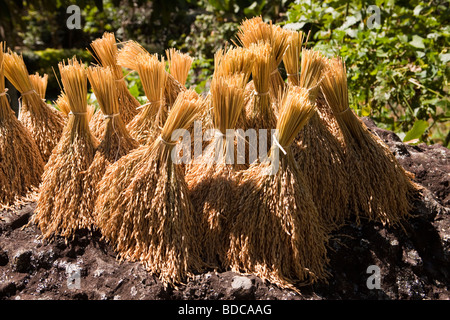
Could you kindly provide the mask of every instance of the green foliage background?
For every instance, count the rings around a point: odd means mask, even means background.
[[[166,48],[175,47],[189,54],[195,58],[186,86],[193,87],[199,92],[207,92],[213,69],[213,57],[216,50],[225,46],[234,36],[242,19],[260,15],[265,19],[281,24],[285,27],[311,32],[308,45],[324,52],[329,56],[340,55],[347,65],[351,106],[362,116],[371,116],[379,126],[395,131],[404,141],[433,143],[450,144],[449,78],[450,66],[449,35],[449,1],[440,0],[432,1],[357,0],[351,1],[338,0],[302,1],[282,0],[155,0],[85,0],[77,1],[55,0],[0,0],[0,40],[6,40],[8,46],[22,52],[30,72],[48,73],[50,77],[48,95],[52,100],[60,91],[52,69],[56,69],[59,61],[76,55],[88,63],[93,61],[86,50],[92,40],[102,35],[104,31],[113,31],[120,40],[135,39],[151,51],[163,54]],[[71,4],[76,4],[82,9],[82,30],[68,30],[65,25],[68,15],[65,10]],[[144,95],[139,78],[134,72],[126,76],[131,92],[142,100]],[[380,8],[380,24],[370,29],[368,23],[373,21],[373,12],[369,8],[370,4]]]
[[[448,146],[450,137],[449,85],[450,63],[449,41],[450,29],[448,22],[450,15],[448,1],[398,1],[388,0],[366,1],[352,1],[327,0],[323,1],[302,1],[292,5],[288,11],[286,27],[305,30],[311,30],[310,45],[331,55],[339,55],[346,61],[348,74],[351,105],[360,115],[372,117],[380,126],[394,131],[405,141],[418,140],[433,143],[438,142]],[[369,11],[369,5],[376,5],[380,10],[380,24],[369,29],[368,22],[374,12]]]

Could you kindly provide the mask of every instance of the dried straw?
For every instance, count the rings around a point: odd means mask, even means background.
[[[139,143],[130,136],[122,119],[119,106],[118,93],[115,89],[116,85],[114,76],[112,70],[108,67],[88,67],[87,72],[88,78],[99,103],[104,118],[105,128],[105,133],[96,151],[94,159],[88,170],[84,181],[85,187],[85,197],[91,199],[89,211],[94,211],[94,203],[98,194],[98,190],[97,186],[109,166],[138,147]]]
[[[327,125],[329,118],[323,117],[319,111],[315,111],[310,120],[301,130],[292,147],[292,151],[301,171],[305,173],[305,179],[312,193],[323,224],[331,231],[339,227],[344,221],[348,211],[347,205],[350,192],[347,183],[347,173],[345,169],[345,157],[341,144]],[[319,85],[328,69],[328,60],[317,51],[309,50],[303,50],[301,62],[302,67],[301,74],[291,78],[289,83],[297,83],[309,91],[310,103],[316,103],[319,89]],[[299,60],[299,51],[295,50],[298,56],[289,54],[284,57],[285,65],[294,67],[289,71],[299,70],[295,67]]]
[[[290,30],[285,32],[289,34],[287,42],[288,43],[288,47],[284,56],[283,60],[287,75],[288,79],[288,83],[291,85],[298,86],[300,82],[300,58],[302,50],[302,46],[304,41],[304,33],[301,31],[294,31]]]
[[[118,57],[117,58],[118,64],[126,68],[137,71],[140,60],[146,55],[150,55],[147,50],[138,43],[134,41],[127,41],[123,47],[119,51]],[[172,74],[167,73],[167,80],[164,89],[164,93],[166,106],[168,110],[172,107],[179,93],[184,91],[187,89],[183,85],[176,80]]]
[[[269,95],[270,85],[271,60],[270,59],[271,50],[269,44],[260,42],[260,43],[251,45],[249,50],[251,50],[255,58],[252,69],[252,73],[254,89],[251,93],[251,97],[246,104],[246,119],[245,128],[252,128],[256,130],[261,129],[270,129],[275,128],[276,120],[276,116],[274,112],[274,108],[271,107],[271,95]]]
[[[292,288],[296,284],[311,283],[326,277],[327,273],[324,268],[327,262],[326,251],[327,234],[321,223],[311,194],[302,173],[297,166],[290,150],[290,146],[301,128],[308,120],[314,111],[314,106],[309,102],[307,90],[299,87],[291,87],[281,102],[281,113],[276,126],[278,130],[277,141],[286,153],[282,154],[277,144],[273,145],[270,154],[270,161],[252,164],[249,169],[243,172],[239,186],[240,196],[236,207],[237,217],[232,221],[231,242],[228,258],[233,271],[251,273],[268,280],[282,287]],[[276,163],[280,165],[276,171]]]
[[[350,196],[350,208],[356,215],[358,223],[361,216],[384,224],[397,225],[409,215],[411,197],[415,195],[419,188],[412,180],[412,174],[404,170],[390,151],[380,138],[372,134],[353,112],[349,107],[348,98],[347,78],[345,65],[340,59],[334,59],[331,64],[331,72],[324,80],[321,85],[324,95],[329,106],[333,111],[343,135],[346,149],[346,168],[348,175],[348,187],[351,191]]]
[[[141,54],[138,58],[137,70],[141,79],[144,90],[148,100],[147,104],[143,106],[143,111],[138,114],[128,125],[127,128],[133,138],[141,144],[146,144],[150,140],[155,139],[159,133],[160,129],[164,123],[167,115],[167,111],[165,107],[164,98],[164,89],[167,78],[165,69],[164,58],[159,62],[157,54],[153,55]]]
[[[242,88],[245,88],[246,84],[247,84],[252,72],[253,63],[255,59],[254,54],[251,50],[245,48],[239,47],[230,47],[226,52],[222,49],[217,51],[215,55],[214,61],[215,65],[214,72],[214,77],[221,77],[238,74],[244,74]]]
[[[45,102],[45,98],[48,81],[48,76],[49,75],[45,74],[41,77],[37,71],[34,75],[30,75],[30,80],[32,84],[33,89],[38,93],[41,99]]]
[[[92,212],[89,211],[91,199],[85,196],[84,182],[86,171],[92,163],[98,142],[89,130],[87,115],[87,78],[85,68],[83,64],[74,59],[65,64],[60,62],[59,67],[61,78],[71,111],[67,125],[59,142],[45,167],[36,208],[32,221],[37,223],[44,239],[51,239],[59,235],[66,238],[73,238],[77,229],[91,229],[94,221]]]
[[[9,103],[4,78],[4,43],[0,41],[0,209],[12,205],[25,198],[39,186],[40,178],[44,168],[44,163],[41,157],[38,147],[28,131],[17,119]]]
[[[204,259],[213,266],[221,266],[225,261],[225,256],[228,249],[228,242],[231,222],[235,213],[231,205],[237,199],[237,182],[235,170],[245,170],[245,165],[236,165],[236,157],[234,137],[232,141],[228,141],[226,135],[226,129],[234,129],[244,105],[244,90],[242,86],[242,79],[245,75],[214,76],[211,85],[212,113],[213,126],[216,131],[216,135],[201,156],[189,168],[186,178],[190,191],[192,202],[196,211],[200,213],[205,223],[205,230],[202,240],[204,244]],[[226,160],[232,156],[233,162]]]
[[[71,110],[70,109],[70,108],[69,102],[67,96],[64,92],[60,92],[62,93],[60,94],[55,102],[56,105],[63,114],[68,117]]]
[[[19,121],[28,129],[35,141],[40,151],[43,161],[47,162],[53,150],[60,138],[66,121],[64,115],[54,108],[46,104],[35,90],[32,85],[28,72],[22,57],[15,53],[9,50],[4,56],[4,68],[5,74],[8,79],[21,94],[21,105],[19,117]]]
[[[96,204],[97,222],[105,238],[109,240],[121,258],[134,261],[141,261],[147,269],[158,275],[164,284],[175,284],[181,282],[203,265],[200,259],[200,244],[197,235],[201,233],[198,221],[189,198],[187,186],[181,171],[171,162],[171,155],[176,143],[171,141],[171,136],[175,129],[186,129],[198,115],[202,107],[203,102],[194,91],[188,90],[179,95],[162,129],[160,137],[151,144],[142,146],[116,162],[109,168],[99,185],[99,196]]]
[[[237,35],[238,40],[243,46],[247,48],[262,41],[269,44],[271,49],[270,55],[271,65],[271,69],[269,74],[270,82],[270,92],[272,99],[276,99],[283,90],[286,85],[279,72],[278,67],[282,60],[288,46],[288,39],[289,33],[284,29],[279,26],[265,23],[261,17],[255,17],[253,18],[244,20],[240,26]]]
[[[139,112],[138,108],[140,104],[135,97],[132,96],[127,87],[121,66],[117,64],[118,49],[114,33],[105,32],[101,38],[95,40],[90,44],[95,57],[101,66],[110,68],[115,80],[115,89],[118,93],[119,109],[124,124],[127,125]],[[104,118],[104,114],[98,111],[90,122],[90,127],[95,136],[99,139],[103,138],[105,129]]]
[[[193,59],[187,54],[182,53],[178,50],[173,48],[166,50],[166,55],[169,65],[169,69],[170,73],[181,85],[185,86],[189,71],[193,61]]]

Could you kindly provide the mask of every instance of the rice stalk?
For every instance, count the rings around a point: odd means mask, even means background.
[[[55,102],[56,105],[63,114],[68,117],[70,112],[70,108],[68,100],[66,95],[64,92],[60,92],[62,93],[60,94]]]
[[[166,55],[169,65],[169,69],[170,73],[181,85],[185,86],[189,71],[191,67],[193,60],[188,54],[181,53],[180,51],[173,48],[166,50]]]
[[[171,155],[176,143],[170,139],[175,129],[187,129],[198,115],[204,102],[194,91],[188,90],[179,95],[162,129],[159,138],[152,143],[141,147],[123,157],[108,168],[105,175],[99,185],[99,196],[96,203],[97,221],[103,235],[111,244],[122,259],[142,262],[146,269],[158,275],[162,282],[167,285],[171,284],[175,285],[183,281],[201,268],[203,264],[200,259],[201,243],[197,240],[200,233],[198,219],[190,201],[187,187],[182,173],[172,161]]]
[[[271,69],[269,74],[270,82],[270,92],[272,99],[276,99],[284,89],[285,83],[279,72],[278,67],[282,60],[288,46],[288,32],[280,26],[265,23],[261,17],[256,17],[242,21],[237,34],[238,42],[247,48],[262,41],[269,44],[271,49],[270,55],[271,59]]]
[[[305,179],[312,193],[323,225],[327,227],[330,232],[343,224],[348,212],[347,206],[349,195],[349,189],[347,183],[347,173],[345,169],[345,158],[341,143],[330,129],[328,124],[334,116],[330,114],[326,117],[322,116],[321,112],[324,108],[315,111],[310,120],[300,131],[292,147],[294,157],[301,171],[305,173]],[[320,83],[328,69],[328,60],[317,51],[309,50],[304,50],[301,59],[301,74],[298,68],[300,43],[292,45],[295,49],[284,57],[285,66],[290,72],[295,72],[297,76],[289,78],[290,85],[296,83],[308,90],[310,102],[318,106],[322,104],[316,100],[320,93]],[[293,31],[291,43],[301,36]]]
[[[94,203],[98,195],[98,190],[97,186],[103,177],[108,167],[139,146],[138,142],[130,136],[122,119],[119,106],[118,93],[115,89],[116,85],[114,76],[110,67],[89,67],[87,70],[87,76],[99,103],[100,108],[104,118],[105,128],[104,135],[97,149],[93,160],[88,170],[84,181],[85,197],[91,200],[88,204],[92,205],[87,209],[93,213],[95,207]]]
[[[253,63],[255,59],[254,54],[251,50],[245,48],[239,47],[230,47],[226,52],[222,49],[217,51],[215,55],[214,61],[215,65],[214,70],[214,77],[225,77],[230,75],[239,74],[243,74],[242,88],[244,88],[248,82],[252,72]]]
[[[148,100],[147,104],[143,106],[143,110],[128,124],[127,129],[132,137],[141,144],[146,144],[150,139],[155,138],[159,134],[160,128],[164,124],[167,113],[166,106],[164,102],[164,87],[167,80],[163,56],[160,62],[157,55],[144,55],[139,55],[138,58],[139,62],[137,68],[144,90]]]
[[[4,71],[7,78],[21,94],[21,104],[19,116],[19,120],[31,134],[35,141],[40,151],[43,161],[47,162],[51,154],[53,149],[56,145],[61,137],[66,121],[64,115],[54,108],[46,104],[35,90],[32,85],[28,72],[22,57],[22,56],[10,50],[4,56]]]
[[[49,75],[45,74],[41,77],[37,71],[34,75],[29,75],[32,86],[34,89],[39,95],[41,99],[45,102],[45,98],[48,81],[48,76]]]
[[[134,41],[127,41],[124,45],[119,51],[117,60],[120,65],[126,68],[137,71],[138,65],[141,59],[146,55],[150,56],[147,50],[138,43]],[[167,80],[164,89],[164,93],[166,105],[167,110],[170,110],[176,99],[178,94],[186,90],[184,86],[175,79],[173,75],[167,72],[166,72]]]
[[[4,55],[5,43],[0,41],[0,209],[14,205],[21,201],[37,190],[44,167],[44,163],[39,150],[35,142],[32,138],[28,130],[19,122],[10,106],[4,80]]]
[[[269,44],[260,42],[260,43],[251,45],[249,49],[252,51],[255,58],[252,69],[252,73],[254,89],[250,94],[250,98],[247,102],[245,107],[246,115],[245,128],[252,128],[256,130],[261,129],[270,129],[275,128],[276,120],[276,116],[274,112],[274,108],[271,107],[270,83],[271,62],[270,57],[271,50]]]
[[[296,285],[311,283],[327,278],[325,267],[327,263],[326,251],[327,233],[320,221],[314,201],[303,175],[297,166],[291,152],[290,147],[298,133],[314,112],[314,106],[309,102],[307,90],[299,87],[290,87],[288,93],[284,95],[281,101],[281,109],[276,128],[278,129],[277,139],[279,148],[275,143],[271,150],[269,160],[251,165],[249,169],[242,172],[239,187],[239,198],[236,202],[236,216],[232,223],[230,248],[227,255],[229,264],[234,272],[252,273],[284,288],[292,288]],[[281,148],[287,153],[282,153]],[[279,164],[278,170],[275,164]]]
[[[333,111],[343,135],[345,144],[346,160],[345,166],[348,176],[348,187],[350,191],[350,197],[349,202],[351,210],[355,213],[358,223],[361,217],[393,226],[400,224],[402,220],[408,217],[411,206],[411,200],[417,193],[420,188],[412,181],[413,175],[405,170],[378,136],[373,135],[349,107],[348,98],[347,76],[345,65],[340,59],[333,59],[330,74],[324,78],[321,87],[328,105]]]
[[[230,204],[234,202],[237,196],[237,187],[236,170],[243,170],[246,166],[236,164],[237,159],[234,134],[231,138],[232,142],[227,140],[227,129],[234,129],[239,117],[241,116],[244,105],[244,90],[242,86],[242,79],[246,75],[214,76],[211,85],[212,117],[213,127],[216,131],[216,135],[206,148],[201,157],[188,167],[186,178],[194,208],[202,218],[205,232],[201,241],[204,245],[204,259],[213,266],[224,266],[225,258],[229,243],[229,234],[234,212]],[[232,156],[233,161],[227,160]]]
[[[288,47],[285,54],[283,58],[284,65],[286,70],[288,82],[290,85],[297,86],[300,84],[300,64],[301,66],[300,58],[302,50],[302,46],[304,41],[304,33],[301,31],[294,31],[290,30],[285,32],[289,34],[287,42],[288,43]]]
[[[115,90],[117,91],[119,104],[119,111],[125,126],[139,113],[138,109],[140,105],[139,101],[129,92],[123,73],[122,67],[117,63],[118,49],[114,33],[105,32],[101,38],[94,40],[91,44],[94,58],[98,61],[101,66],[110,68],[115,80]],[[97,112],[90,122],[90,126],[91,130],[96,137],[100,140],[104,135],[105,128],[104,119],[104,114],[101,112]]]
[[[66,63],[62,62],[58,65],[61,75],[61,80],[68,99],[71,112],[68,121],[61,138],[45,167],[39,191],[37,206],[31,221],[37,224],[41,231],[44,239],[53,239],[59,235],[67,239],[73,238],[78,229],[92,229],[94,222],[93,212],[89,210],[92,199],[86,196],[87,192],[83,183],[88,169],[93,161],[98,142],[89,129],[87,114],[87,77],[84,65],[74,58]]]

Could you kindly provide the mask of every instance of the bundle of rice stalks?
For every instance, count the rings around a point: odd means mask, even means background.
[[[62,93],[60,94],[55,102],[56,105],[63,114],[68,117],[71,110],[70,109],[69,100],[68,102],[67,96],[64,92],[60,92]]]
[[[244,90],[242,86],[242,79],[245,74],[219,77],[214,77],[211,83],[211,90],[213,127],[216,131],[214,138],[206,148],[201,157],[194,162],[189,168],[186,178],[190,191],[192,202],[196,211],[200,213],[206,225],[202,241],[204,245],[204,259],[213,266],[223,264],[228,247],[229,233],[234,212],[231,204],[236,200],[237,195],[236,191],[237,187],[236,170],[245,170],[245,165],[237,165],[237,159],[234,136],[226,137],[227,129],[234,129],[244,105]]]
[[[60,139],[66,121],[64,115],[54,108],[45,103],[33,87],[26,67],[22,57],[10,50],[8,53],[4,55],[5,74],[8,79],[21,94],[21,106],[19,116],[19,121],[28,129],[35,141],[40,151],[43,161],[47,162],[54,148]]]
[[[48,76],[49,75],[45,74],[41,77],[37,71],[34,75],[30,75],[30,80],[34,89],[39,95],[41,99],[45,102],[45,98],[48,81]]]
[[[4,73],[4,43],[0,41],[0,208],[9,206],[28,196],[29,192],[34,191],[39,186],[40,180],[44,167],[44,163],[42,159],[38,148],[27,129],[19,122],[10,106],[5,86]]]
[[[143,111],[138,114],[128,125],[127,127],[132,137],[141,144],[146,144],[150,138],[156,138],[159,133],[160,129],[164,123],[167,115],[167,111],[164,100],[164,89],[167,77],[167,74],[165,70],[164,58],[159,62],[157,54],[153,55],[142,54],[138,56],[137,69],[146,95],[149,102],[143,106]]]
[[[54,103],[59,111],[60,111],[67,117],[69,116],[71,111],[67,95],[62,91],[60,95],[59,95],[57,99]],[[89,122],[93,119],[95,112],[95,106],[93,105],[89,105],[88,103],[86,116]]]
[[[172,161],[171,154],[177,142],[171,142],[171,136],[175,129],[186,129],[198,115],[204,102],[194,91],[188,90],[179,95],[162,129],[160,137],[151,144],[142,146],[119,160],[109,168],[99,185],[99,196],[96,204],[97,222],[105,238],[109,240],[121,258],[133,261],[141,261],[147,269],[158,275],[165,284],[175,284],[182,281],[193,272],[201,268],[200,250],[201,244],[197,237],[201,232],[198,221],[189,198],[187,186],[182,173]]]
[[[336,228],[343,223],[347,213],[347,206],[349,194],[349,189],[347,183],[347,173],[345,169],[344,153],[341,144],[328,127],[328,118],[322,117],[319,111],[315,111],[310,120],[304,127],[296,138],[292,147],[292,151],[301,171],[306,173],[305,178],[312,193],[323,224],[331,230]],[[301,75],[298,80],[301,87],[308,89],[310,102],[315,104],[320,89],[319,85],[328,69],[328,60],[317,51],[303,50]],[[285,55],[285,65],[295,65],[300,57]],[[296,79],[291,80],[295,83]]]
[[[95,57],[101,66],[110,68],[115,80],[116,85],[114,89],[117,91],[119,106],[119,111],[125,126],[139,113],[138,107],[139,109],[140,104],[134,96],[129,92],[121,66],[117,62],[118,50],[116,40],[114,34],[112,33],[105,32],[101,38],[93,41],[91,45]],[[103,113],[99,111],[93,118],[90,123],[90,127],[95,136],[100,139],[104,136],[105,127]]]
[[[293,157],[290,147],[299,131],[314,111],[314,106],[309,102],[307,90],[299,87],[291,87],[283,99],[277,125],[278,133],[270,152],[269,160],[259,163],[254,163],[242,173],[239,189],[240,197],[236,208],[237,216],[232,222],[231,241],[228,258],[233,271],[251,273],[268,280],[282,287],[292,288],[293,284],[311,283],[324,278],[327,274],[324,268],[327,262],[326,251],[327,234],[320,221],[313,199],[306,182]]]
[[[269,44],[260,42],[260,43],[251,45],[249,49],[253,54],[255,58],[252,68],[252,73],[254,89],[251,93],[251,97],[247,102],[245,107],[246,113],[245,128],[252,128],[256,130],[261,129],[270,129],[275,128],[276,120],[274,109],[271,105],[271,95],[269,94],[271,65],[270,55],[271,51]]]
[[[87,171],[93,161],[98,142],[89,130],[87,115],[87,80],[86,71],[83,64],[74,59],[65,64],[60,62],[59,67],[61,78],[71,111],[67,125],[59,142],[46,165],[39,191],[39,196],[33,222],[37,223],[42,233],[43,238],[50,239],[58,235],[68,238],[73,237],[78,229],[91,229],[94,221],[92,213],[89,209],[91,199],[85,196],[86,192],[83,182]]]
[[[105,133],[96,151],[94,159],[87,173],[85,181],[85,197],[91,199],[89,211],[94,211],[94,203],[97,197],[98,190],[97,185],[102,178],[107,168],[112,164],[135,149],[139,146],[138,142],[131,137],[127,130],[120,113],[118,94],[115,88],[115,79],[112,71],[109,67],[105,68],[99,67],[88,67],[87,72],[88,78],[99,103],[104,118],[105,126]]]
[[[322,82],[321,87],[328,105],[332,109],[344,137],[346,157],[346,168],[348,175],[347,185],[350,190],[350,208],[356,215],[358,223],[360,216],[386,224],[393,225],[399,224],[409,213],[411,199],[420,188],[412,182],[412,174],[404,170],[390,151],[380,138],[372,134],[353,112],[349,107],[348,98],[347,77],[345,65],[340,59],[334,59],[331,64],[331,72]]]
[[[172,48],[167,50],[166,49],[166,54],[169,65],[169,69],[170,73],[180,84],[184,86],[186,82],[190,68],[192,64],[193,60],[188,54],[184,54],[177,50]]]
[[[275,25],[265,23],[260,16],[255,18],[244,20],[241,24],[237,36],[238,40],[244,47],[249,48],[252,44],[256,44],[262,41],[269,44],[271,49],[270,55],[271,65],[271,69],[269,74],[270,80],[270,93],[273,99],[278,98],[279,94],[284,90],[285,83],[279,72],[278,67],[282,60],[288,46],[288,39],[289,33],[284,29]]]
[[[248,49],[240,47],[230,47],[226,52],[222,49],[217,51],[214,58],[214,77],[225,77],[231,75],[239,74],[243,74],[243,81],[242,85],[244,89],[246,84],[247,84],[251,74],[252,70],[253,63],[255,58],[253,52]]]
[[[301,31],[290,31],[292,30],[286,32],[289,34],[287,44],[288,42],[288,47],[284,56],[283,60],[287,75],[288,79],[288,83],[291,85],[298,86],[300,82],[300,58],[303,44],[304,40],[304,33]]]
[[[117,57],[118,64],[126,68],[137,71],[139,62],[144,56],[139,57],[141,54],[150,56],[147,50],[135,41],[129,41],[119,50],[118,59]],[[166,72],[167,80],[164,89],[164,94],[166,102],[167,109],[169,110],[174,103],[179,93],[187,89],[179,82],[175,78],[172,74]]]

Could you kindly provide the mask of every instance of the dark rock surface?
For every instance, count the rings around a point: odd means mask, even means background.
[[[26,225],[35,207],[35,203],[26,204],[21,210],[0,212],[0,299],[230,299],[267,299],[271,300],[322,299],[450,299],[449,281],[450,277],[450,219],[449,215],[450,195],[450,150],[440,146],[406,145],[393,133],[376,127],[370,119],[363,119],[370,129],[384,140],[405,168],[416,175],[416,181],[426,187],[423,197],[414,203],[413,217],[400,228],[396,229],[387,228],[379,224],[364,221],[359,225],[350,223],[334,233],[329,246],[329,271],[331,275],[328,282],[299,288],[298,292],[283,290],[252,275],[240,275],[229,271],[221,272],[210,271],[196,276],[189,282],[177,288],[164,288],[157,278],[143,269],[139,263],[119,262],[110,247],[101,239],[99,234],[79,234],[73,242],[66,243],[62,238],[48,245],[39,238],[40,232],[35,226]],[[369,289],[372,273],[367,270],[372,264],[380,269],[379,288]]]

